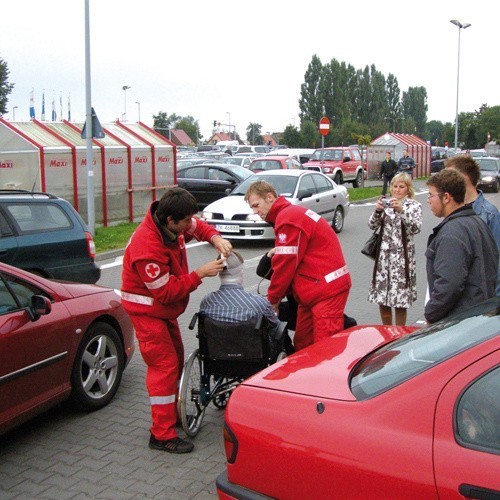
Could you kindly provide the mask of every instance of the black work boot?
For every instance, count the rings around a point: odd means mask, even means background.
[[[184,440],[178,437],[173,438],[168,440],[158,440],[151,434],[149,442],[149,448],[176,454],[190,453],[194,448],[193,443]]]

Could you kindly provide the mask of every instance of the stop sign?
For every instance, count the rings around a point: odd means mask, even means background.
[[[320,120],[319,126],[319,130],[322,135],[324,136],[328,135],[328,134],[330,130],[330,122],[328,118],[326,117],[322,117]]]

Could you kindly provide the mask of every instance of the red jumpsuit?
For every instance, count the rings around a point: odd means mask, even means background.
[[[327,221],[314,212],[292,204],[280,196],[273,204],[266,218],[267,222],[273,224],[276,237],[275,247],[276,251],[272,259],[273,273],[268,291],[268,300],[273,304],[279,303],[290,287],[299,305],[294,341],[295,349],[299,350],[343,329],[343,315],[351,284],[351,280],[337,235]]]
[[[177,420],[176,403],[179,382],[184,362],[184,348],[177,319],[186,309],[189,299],[189,294],[201,284],[201,280],[194,271],[189,274],[185,244],[194,237],[198,240],[210,241],[212,237],[219,234],[216,230],[204,222],[194,218],[188,230],[172,241],[153,218],[158,202],[153,202],[147,215],[132,236],[125,250],[122,277],[122,304],[129,315],[135,328],[140,350],[147,367],[146,384],[150,399],[152,418],[151,432],[157,440],[168,440],[176,437],[175,425]]]

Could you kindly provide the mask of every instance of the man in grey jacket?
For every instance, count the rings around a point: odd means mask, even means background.
[[[425,317],[428,322],[432,323],[464,310],[494,296],[499,254],[492,234],[485,222],[479,217],[469,205],[464,205],[466,187],[463,176],[455,170],[446,169],[426,181],[429,188],[428,203],[435,216],[445,218],[433,231],[429,238],[426,252],[427,264],[427,278],[429,290],[429,299],[425,306]]]

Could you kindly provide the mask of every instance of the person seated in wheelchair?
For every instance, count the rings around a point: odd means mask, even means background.
[[[261,316],[267,320],[269,337],[279,341],[283,335],[283,325],[279,320],[269,302],[262,296],[246,291],[243,286],[243,267],[244,259],[238,252],[233,250],[226,260],[226,265],[223,271],[219,272],[221,284],[219,289],[206,295],[202,300],[199,312],[205,316],[214,320],[227,323],[241,323]]]

